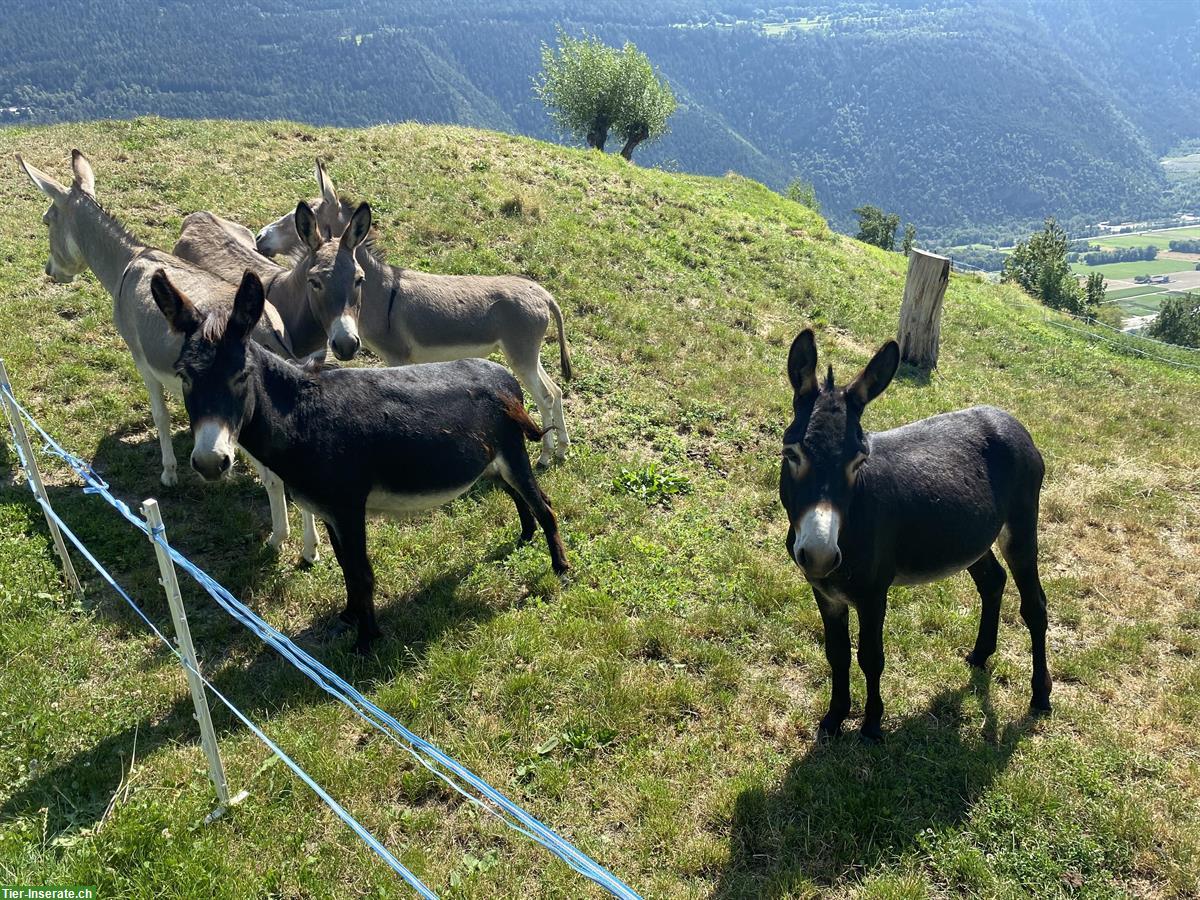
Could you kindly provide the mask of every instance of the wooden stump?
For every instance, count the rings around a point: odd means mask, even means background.
[[[934,369],[937,364],[942,306],[948,282],[951,265],[950,259],[913,248],[910,253],[908,270],[900,316],[898,337],[901,353],[901,360],[923,369]]]

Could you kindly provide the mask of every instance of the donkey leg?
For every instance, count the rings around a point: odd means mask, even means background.
[[[1002,597],[1007,579],[1007,575],[990,548],[987,553],[972,565],[968,569],[980,595],[982,607],[978,633],[974,648],[965,658],[971,665],[980,668],[984,667],[988,659],[996,649]]]
[[[508,454],[497,456],[498,468],[502,478],[529,508],[544,532],[554,571],[559,574],[566,572],[569,567],[555,516],[535,479],[523,446],[517,445]],[[519,443],[523,439],[518,433],[514,440]],[[522,518],[523,535],[526,521]]]
[[[139,367],[139,371],[148,390],[152,416],[159,438],[162,464],[161,483],[166,486],[174,486],[177,482],[177,463],[171,439],[171,421],[169,411],[167,410],[163,386],[152,373]]]
[[[831,695],[828,710],[818,726],[818,737],[836,737],[842,734],[842,724],[849,713],[851,704],[849,673],[851,654],[851,645],[849,633],[849,609],[846,603],[827,598],[814,588],[814,593],[823,622],[824,630],[825,653],[831,670]]]
[[[356,620],[355,611],[351,608],[348,595],[346,604],[337,617],[339,625],[335,624],[334,631],[339,634],[343,632],[346,626],[354,624]],[[326,529],[330,544],[336,559],[340,565],[342,556],[335,526],[333,522],[325,521]]]
[[[521,525],[521,531],[518,543],[522,544],[528,542],[536,532],[537,522],[531,510],[520,494],[504,480],[500,479],[498,483],[502,490],[510,496],[516,506]]]
[[[1050,697],[1052,680],[1048,670],[1045,638],[1048,624],[1046,597],[1040,581],[1037,562],[1036,508],[1031,516],[1024,516],[1021,525],[1009,524],[1007,538],[1000,547],[1011,571],[1021,597],[1020,613],[1030,633],[1032,649],[1031,708],[1039,712],[1051,711]]]
[[[886,613],[886,593],[881,597],[868,599],[858,605],[860,631],[859,636],[858,661],[866,681],[867,695],[860,735],[865,743],[877,743],[883,739],[881,724],[884,708],[881,696],[880,684],[885,662],[883,642],[883,626]]]
[[[372,566],[366,549],[366,528],[365,513],[360,511],[339,518],[330,529],[331,543],[344,576],[347,593],[347,606],[341,617],[345,621],[357,621],[358,631],[355,649],[361,655],[369,652],[372,641],[380,635],[376,622],[373,600],[375,580]]]
[[[542,428],[545,432],[542,438],[542,450],[537,462],[538,468],[547,468],[554,458],[554,444],[556,433],[554,426],[554,407],[552,398],[544,386],[540,375],[541,367],[540,361],[535,354],[530,361],[508,355],[516,376],[526,390],[531,394],[539,412]]]
[[[309,563],[316,563],[319,559],[319,537],[316,527],[314,514],[301,508],[301,518],[303,534],[302,558]]]
[[[539,358],[538,365],[538,375],[544,391],[548,394],[552,407],[552,422],[556,437],[556,445],[553,456],[559,461],[564,460],[568,453],[570,441],[566,427],[563,406],[563,394],[561,389],[546,372]],[[543,427],[547,427],[547,423],[543,422]]]
[[[290,532],[290,526],[288,521],[286,492],[282,480],[257,460],[242,447],[243,453],[252,464],[267,493],[271,512],[272,528],[268,543],[272,548],[279,549],[286,541]]]

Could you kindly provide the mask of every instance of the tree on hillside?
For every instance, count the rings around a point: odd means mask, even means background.
[[[668,84],[655,71],[646,55],[629,42],[620,50],[603,44],[598,38],[586,34],[580,38],[573,38],[559,29],[556,49],[542,44],[542,71],[535,80],[535,92],[545,105],[551,117],[563,131],[581,137],[591,148],[604,150],[611,130],[624,141],[621,153],[628,160],[639,144],[661,137],[667,130],[667,121],[676,108],[676,100]]]
[[[643,142],[656,140],[667,132],[667,121],[676,109],[676,100],[669,84],[656,73],[646,55],[628,41],[621,50],[617,74],[616,93],[618,100],[613,129],[624,142],[620,153],[627,160],[631,159],[634,149]]]
[[[1097,271],[1088,275],[1084,288],[1085,301],[1088,308],[1093,311],[1098,310],[1105,298],[1107,286],[1103,275]]]
[[[786,195],[789,199],[802,205],[820,214],[821,206],[812,183],[800,177],[796,177],[787,185]]]
[[[1190,293],[1166,300],[1160,307],[1158,314],[1147,329],[1147,335],[1157,340],[1188,347],[1200,348],[1200,295]]]
[[[894,250],[895,238],[895,233],[900,223],[900,216],[893,214],[886,214],[879,208],[872,205],[865,205],[854,210],[859,219],[859,229],[855,239],[880,247],[885,250],[890,251]]]
[[[905,225],[902,243],[902,253],[907,257],[915,245],[916,229],[912,222]]]
[[[1042,231],[1036,233],[1027,240],[1018,243],[1006,260],[1001,275],[1001,281],[1016,284],[1046,306],[1081,316],[1090,315],[1089,297],[1079,285],[1066,260],[1068,242],[1065,233],[1053,217],[1047,217]]]

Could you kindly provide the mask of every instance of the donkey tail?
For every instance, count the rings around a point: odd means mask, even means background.
[[[531,442],[539,442],[550,429],[540,429],[527,411],[518,394],[517,396],[511,396],[505,400],[505,413],[518,425],[526,439]]]
[[[563,317],[560,307],[552,295],[548,295],[547,300],[548,306],[555,320],[560,348],[560,363],[564,380],[571,380],[574,376],[569,352],[566,341]]]

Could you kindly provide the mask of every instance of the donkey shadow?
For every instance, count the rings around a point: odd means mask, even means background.
[[[1013,753],[1037,720],[1030,714],[999,729],[990,698],[990,675],[972,669],[971,685],[940,692],[923,711],[905,720],[880,746],[868,747],[849,736],[813,745],[805,755],[792,763],[779,786],[770,792],[755,786],[738,795],[732,819],[729,863],[713,896],[718,898],[781,897],[818,887],[849,887],[859,874],[910,849],[925,829],[957,824],[966,818],[976,801],[1006,767]],[[983,729],[976,731],[964,716],[964,703],[970,695],[977,696],[984,715]]]
[[[184,471],[191,440],[176,434],[176,452],[181,463],[179,485],[169,489],[160,485],[158,445],[152,436],[131,437],[141,426],[118,430],[101,441],[91,463],[112,486],[112,492],[137,513],[141,497],[159,497],[171,543],[250,606],[296,571],[277,564],[277,554],[261,542],[269,527],[266,498],[260,484],[248,472],[209,486]],[[185,693],[165,710],[158,709],[66,759],[40,769],[0,805],[0,822],[46,809],[46,830],[49,837],[92,826],[101,819],[135,750],[139,759],[165,745],[199,742],[190,694]],[[499,610],[455,590],[477,565],[510,553],[514,543],[506,541],[489,555],[428,579],[406,598],[379,597],[380,624],[386,632],[366,659],[353,653],[353,634],[330,638],[322,633],[322,613],[283,629],[311,654],[364,690],[416,665],[439,636],[466,621],[485,621]],[[223,611],[182,571],[179,578],[193,638],[209,681],[255,722],[263,723],[280,710],[334,702],[323,691]],[[170,616],[150,541],[126,522],[102,500],[83,494],[73,477],[68,485],[48,485],[51,504],[83,542],[160,628],[170,637]],[[84,609],[118,635],[146,634],[146,625],[72,549],[72,558],[85,590]],[[0,500],[10,494],[28,507],[32,529],[48,537],[44,520],[26,485],[0,481]],[[244,727],[221,703],[209,697],[218,738]],[[183,685],[182,668],[165,647],[158,647],[141,665],[148,672],[174,668]],[[329,598],[331,613],[344,603],[340,574],[336,579],[338,596]],[[58,570],[58,562],[47,542],[47,560]]]

